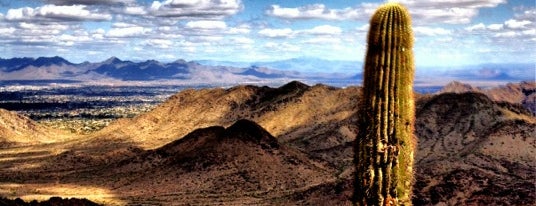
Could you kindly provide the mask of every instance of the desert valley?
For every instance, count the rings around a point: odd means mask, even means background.
[[[353,153],[352,144],[357,134],[357,109],[361,96],[359,86],[340,88],[319,84],[312,86],[293,81],[278,87],[243,85],[225,88],[184,89],[150,110],[131,117],[119,118],[100,130],[82,134],[45,126],[15,112],[0,110],[0,139],[3,143],[0,152],[0,197],[45,200],[53,196],[83,198],[103,205],[204,205],[213,204],[236,205],[350,205],[353,185]],[[454,82],[435,93],[416,95],[417,117],[415,134],[418,138],[418,149],[416,153],[416,172],[413,203],[417,205],[530,205],[535,203],[536,195],[534,184],[535,177],[536,137],[534,130],[536,125],[535,110],[536,84],[531,81],[484,89]]]

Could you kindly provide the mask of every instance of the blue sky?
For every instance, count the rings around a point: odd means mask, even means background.
[[[325,1],[251,0],[161,0],[157,1],[135,0],[0,0],[0,58],[18,57],[61,56],[73,62],[91,61],[98,62],[113,56],[128,60],[140,60],[153,59],[168,62],[178,59],[201,60],[240,61],[246,62],[279,60],[302,57],[313,57],[334,60],[363,61],[366,45],[366,35],[369,19],[376,7],[386,1],[363,1],[337,0]],[[417,66],[439,66],[443,67],[472,64],[491,63],[534,63],[536,58],[536,6],[533,0],[400,0],[411,12],[416,41],[414,49]]]

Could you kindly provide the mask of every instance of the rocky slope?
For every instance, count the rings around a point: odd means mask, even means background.
[[[497,104],[483,94],[477,93],[464,93],[460,94],[444,93],[421,102],[417,115],[416,134],[419,140],[418,150],[416,158],[417,166],[416,189],[414,202],[419,205],[444,203],[448,205],[492,204],[521,205],[532,205],[536,196],[534,188],[536,153],[536,137],[533,132],[536,125],[534,118],[523,114],[516,114],[503,104]]]
[[[16,179],[20,182],[36,184],[34,179],[59,181],[64,184],[108,188],[114,197],[126,202],[142,204],[160,204],[178,201],[193,204],[304,204],[348,205],[352,187],[352,145],[356,132],[356,114],[360,93],[357,87],[341,89],[320,85],[308,86],[298,82],[292,82],[279,88],[244,86],[222,89],[187,90],[179,93],[152,111],[132,119],[120,120],[100,132],[60,147],[62,152],[35,160],[0,160],[5,167],[0,169],[0,179]],[[536,154],[536,119],[522,108],[508,102],[498,102],[481,93],[443,93],[432,95],[417,95],[416,134],[419,144],[416,156],[415,205],[469,205],[473,204],[504,205],[535,205]],[[0,151],[0,156],[8,159],[15,150],[8,152]],[[21,154],[28,155],[29,147]],[[22,163],[33,167],[21,167]],[[3,191],[0,183],[0,196]]]
[[[5,147],[11,145],[23,145],[55,142],[69,140],[68,133],[52,129],[41,125],[33,121],[27,117],[23,116],[13,112],[0,108],[0,147]]]
[[[103,173],[129,176],[117,182],[113,186],[121,195],[129,195],[149,198],[156,196],[163,202],[173,202],[205,204],[226,199],[237,204],[253,203],[301,191],[322,183],[334,181],[332,169],[310,159],[304,154],[296,150],[280,144],[277,139],[255,123],[248,120],[240,120],[227,128],[217,126],[199,129],[178,140],[159,148],[120,162]],[[162,194],[176,194],[173,196],[162,196]]]

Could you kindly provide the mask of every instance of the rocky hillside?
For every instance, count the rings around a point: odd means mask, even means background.
[[[416,134],[419,140],[417,156],[416,196],[414,202],[419,205],[445,203],[449,205],[481,205],[485,204],[526,205],[533,204],[536,197],[534,188],[536,153],[535,119],[525,114],[517,114],[507,106],[494,102],[484,94],[478,93],[464,93],[460,94],[446,93],[421,101],[417,114]]]
[[[123,139],[134,142],[145,148],[156,148],[185,135],[195,129],[218,125],[227,126],[240,119],[250,119],[258,123],[281,141],[285,142],[300,138],[307,134],[320,134],[333,129],[341,129],[341,138],[349,139],[353,136],[347,127],[341,128],[340,122],[351,117],[355,113],[359,91],[357,87],[352,87],[342,90],[323,85],[309,86],[299,82],[292,82],[277,88],[250,86],[239,86],[228,89],[219,89],[185,90],[171,97],[165,102],[150,112],[131,119],[123,119],[112,124],[103,130],[93,135],[96,142],[105,139]]]
[[[28,148],[21,152],[27,160],[8,160],[17,151],[0,152],[7,160],[1,160],[5,168],[0,169],[0,179],[17,179],[30,184],[36,179],[58,181],[69,184],[106,188],[113,193],[110,197],[137,204],[163,204],[177,201],[193,204],[219,203],[224,204],[308,204],[343,205],[348,203],[352,188],[352,143],[356,135],[356,112],[360,96],[359,87],[340,89],[321,85],[309,86],[296,81],[278,88],[241,86],[225,89],[186,90],[175,95],[152,111],[131,119],[121,119],[98,133],[56,148],[62,153],[31,159]],[[480,92],[417,95],[416,134],[419,144],[416,156],[415,205],[535,205],[536,153],[536,119],[516,104],[495,101]],[[21,168],[21,164],[34,166]]]

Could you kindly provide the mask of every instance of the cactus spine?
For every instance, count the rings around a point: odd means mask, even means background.
[[[368,47],[366,55],[364,70],[363,96],[360,108],[359,133],[354,147],[355,153],[354,161],[356,166],[354,200],[355,205],[411,205],[411,201],[413,177],[413,152],[416,144],[413,134],[414,117],[413,80],[414,73],[413,52],[413,35],[411,27],[411,18],[406,8],[397,3],[386,3],[378,8],[370,21],[370,29],[368,35]]]

